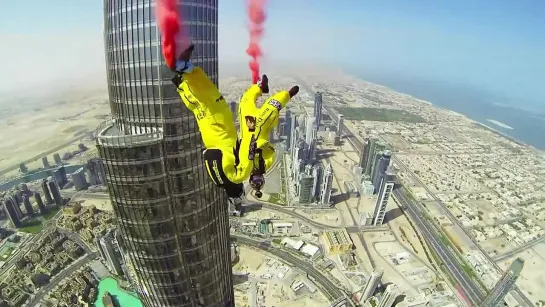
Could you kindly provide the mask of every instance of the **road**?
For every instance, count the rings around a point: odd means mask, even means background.
[[[442,266],[446,269],[448,273],[458,284],[465,297],[472,306],[478,306],[484,298],[485,294],[465,272],[455,253],[447,247],[441,239],[435,227],[426,219],[421,217],[418,205],[409,200],[398,190],[392,192],[396,198],[401,204],[420,230],[423,237],[439,258]]]
[[[17,254],[13,255],[2,267],[0,270],[0,276],[3,276],[12,266],[31,250],[26,247],[32,245],[40,240],[44,233],[44,231],[43,231],[38,234],[35,235],[35,236],[25,243],[25,245],[23,246],[18,247],[18,249]]]
[[[443,213],[448,216],[451,221],[457,225],[472,242],[475,247],[479,250],[493,267],[500,272],[504,271],[497,265],[497,264],[489,255],[474,239],[467,229],[451,212],[441,200],[420,180],[420,178],[398,159],[393,155],[393,160],[400,166],[407,171],[416,182],[426,190],[427,194],[431,196],[439,205],[441,208]],[[513,289],[515,293],[514,298],[523,306],[532,306],[534,305],[522,292],[516,285]]]
[[[320,230],[340,229],[345,228],[342,226],[331,226],[313,221],[313,220],[293,211],[292,209],[283,208],[276,205],[274,205],[256,200],[254,202],[261,206],[265,209],[282,213],[296,218],[303,221],[308,224]]]
[[[242,236],[231,235],[232,238],[236,239],[238,244],[252,246],[264,250],[276,256],[284,261],[291,263],[297,268],[308,274],[310,276],[315,279],[316,285],[321,288],[330,301],[333,301],[345,296],[343,292],[331,281],[323,275],[309,262],[300,259],[294,256],[289,253],[276,248],[270,248],[271,246],[265,242]]]
[[[71,264],[71,265],[60,272],[60,273],[53,277],[49,284],[48,284],[42,288],[32,297],[28,306],[35,306],[51,291],[63,280],[90,262],[97,257],[97,253],[89,253],[84,257]]]
[[[23,246],[19,247],[17,253],[10,258],[2,267],[0,270],[0,276],[7,272],[18,260],[31,250],[25,247],[30,246],[39,241],[43,235],[47,232],[48,228],[54,225],[56,221],[62,214],[62,210],[59,210],[57,214],[53,218],[49,220],[44,222],[44,228],[41,232],[37,234],[27,242]]]
[[[77,234],[65,229],[58,227],[56,228],[58,232],[63,234],[69,239],[73,241],[79,245],[84,249],[86,253],[92,253],[91,249],[89,247]]]
[[[496,257],[492,258],[494,262],[499,262],[512,257],[521,252],[527,249],[532,247],[537,244],[542,242],[545,241],[545,237],[540,237],[516,248],[509,252]]]
[[[448,209],[441,200],[437,198],[433,192],[429,190],[427,186],[423,184],[415,174],[396,158],[395,155],[392,157],[394,161],[405,169],[426,191],[430,196],[436,200],[443,209],[443,210],[452,222],[457,224],[479,250],[498,271],[502,271],[494,260],[477,244],[464,226],[460,222]],[[363,144],[357,137],[353,136],[350,130],[345,125],[342,131],[346,138],[352,145],[359,154],[363,148]],[[515,293],[514,298],[523,306],[533,306],[532,302],[523,294],[516,285],[513,289]],[[328,106],[323,107],[334,122],[338,122],[338,113]]]

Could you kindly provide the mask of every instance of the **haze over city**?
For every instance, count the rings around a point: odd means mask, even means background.
[[[536,106],[545,105],[545,58],[545,39],[542,34],[545,29],[545,4],[541,1],[494,1],[493,5],[487,1],[389,1],[385,2],[345,0],[337,1],[302,1],[272,0],[268,3],[268,15],[264,45],[266,59],[300,62],[320,61],[318,65],[328,65],[351,69],[358,74],[388,74],[442,81],[497,92],[514,100],[510,104]],[[0,37],[4,43],[0,55],[5,59],[0,78],[1,92],[31,84],[47,84],[48,80],[53,80],[103,74],[102,13],[102,0],[82,3],[67,0],[43,1],[32,0],[23,2],[5,2],[1,3]],[[247,36],[244,1],[235,0],[220,2],[219,56],[223,63],[231,61],[246,62]]]
[[[218,307],[428,307],[514,307],[545,306],[544,250],[545,246],[545,4],[541,1],[458,1],[164,0],[34,1],[0,3],[0,58],[4,59],[0,79],[0,307],[38,306],[157,307],[183,306]],[[260,79],[250,61],[262,9],[267,14],[259,72],[268,76]],[[179,28],[191,36],[192,48],[173,43],[180,37]]]

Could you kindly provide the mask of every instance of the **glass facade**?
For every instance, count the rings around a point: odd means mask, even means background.
[[[136,276],[136,287],[145,306],[234,306],[229,239],[228,205],[224,193],[209,181],[203,163],[201,138],[192,114],[182,104],[174,86],[171,82],[172,74],[162,58],[160,38],[154,17],[155,0],[104,0],[104,32],[109,98],[112,120],[98,127],[97,145],[105,169],[107,186],[123,239],[124,250]],[[216,0],[184,0],[179,8],[195,47],[193,62],[205,70],[216,84],[218,79],[217,40],[218,13]]]

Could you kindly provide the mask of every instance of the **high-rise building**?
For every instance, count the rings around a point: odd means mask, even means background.
[[[75,190],[78,191],[84,190],[88,188],[88,184],[85,176],[85,172],[83,167],[82,167],[78,169],[72,174],[72,181],[74,185]]]
[[[29,193],[30,191],[27,184],[25,183],[21,183],[19,186],[19,188],[22,192],[23,190],[23,193]]]
[[[378,307],[391,307],[394,303],[397,298],[400,294],[399,288],[394,284],[389,284],[386,288],[377,306]]]
[[[366,166],[364,174],[368,176],[372,180],[377,160],[380,158],[383,151],[386,150],[386,146],[384,143],[380,143],[377,139],[372,138],[370,141],[369,155]]]
[[[53,176],[59,188],[61,189],[65,186],[67,182],[67,178],[66,173],[64,166],[60,166],[60,167],[53,171]]]
[[[315,124],[317,128],[318,130],[319,128],[321,123],[322,115],[322,104],[323,102],[322,97],[322,93],[320,92],[316,92],[315,95],[314,102],[313,117],[317,118],[316,119]]]
[[[31,217],[34,216],[34,211],[32,205],[31,205],[29,197],[26,195],[24,195],[22,196],[23,200],[23,204],[25,208],[27,215]]]
[[[232,101],[230,102],[229,103],[229,107],[233,116],[234,121],[237,122],[238,120],[238,103],[236,101]]]
[[[325,205],[329,205],[331,202],[332,187],[333,177],[333,172],[332,167],[330,163],[328,163],[325,167],[323,174],[322,181],[320,189],[320,204]]]
[[[38,206],[39,210],[42,215],[46,213],[46,208],[42,200],[41,196],[39,192],[35,192],[34,194],[35,200]]]
[[[59,187],[53,178],[50,177],[50,179],[48,183],[49,190],[51,193],[51,195],[56,206],[63,206],[64,204],[64,200],[61,195]]]
[[[8,218],[11,222],[14,227],[17,228],[21,226],[21,220],[23,217],[22,213],[20,209],[19,205],[13,196],[7,196],[4,200],[4,207],[6,214]]]
[[[360,156],[359,166],[362,168],[364,175],[366,171],[372,151],[374,150],[374,144],[377,140],[373,138],[365,138],[363,142],[363,147]]]
[[[312,172],[313,182],[312,191],[313,199],[317,201],[319,201],[320,193],[320,188],[322,180],[322,165],[323,164],[319,163],[313,166]]]
[[[109,270],[117,275],[122,275],[123,273],[121,263],[122,257],[117,246],[116,241],[114,235],[114,231],[109,230],[105,235],[96,239],[96,244],[100,253],[100,254],[105,261]]]
[[[44,169],[48,169],[50,166],[47,156],[43,156],[42,158],[42,162]]]
[[[46,199],[46,204],[49,205],[53,204],[54,202],[49,190],[49,187],[47,181],[44,179],[41,184],[45,199]]]
[[[344,115],[340,114],[339,113],[338,122],[338,123],[336,132],[337,136],[342,136],[342,135],[344,128]]]
[[[54,161],[56,165],[62,165],[62,160],[59,153],[55,153],[53,156]]]
[[[521,258],[516,258],[509,268],[503,275],[486,297],[481,305],[483,307],[490,307],[503,306],[506,295],[512,290],[515,285],[516,281],[520,275],[524,265],[524,260]]]
[[[380,158],[376,161],[376,165],[374,169],[373,177],[372,178],[372,182],[375,188],[375,192],[379,192],[378,191],[380,187],[381,179],[383,177],[387,170],[391,160],[391,153],[390,151],[387,151],[383,152]]]
[[[373,296],[374,293],[379,284],[380,284],[383,273],[383,271],[384,270],[375,268],[372,272],[366,284],[362,295],[360,299],[361,302],[364,302]]]
[[[284,128],[281,134],[281,135],[286,137],[286,147],[287,149],[291,149],[291,144],[292,138],[291,140],[292,132],[292,128],[294,128],[292,124],[292,114],[290,110],[286,109],[284,120]]]
[[[298,191],[299,203],[304,204],[308,204],[312,202],[313,200],[312,190],[313,186],[314,178],[310,175],[306,173],[302,173],[299,180]]]
[[[104,184],[105,182],[105,172],[104,167],[101,160],[99,159],[94,158],[87,161],[87,171],[89,175],[89,184],[92,185],[97,185]]]
[[[312,116],[308,116],[307,118],[306,116],[305,131],[305,142],[307,145],[308,151],[307,149],[307,154],[306,158],[307,160],[311,160],[313,156],[315,143],[316,135],[316,129],[315,122],[316,118]]]
[[[193,113],[183,106],[175,87],[171,81],[172,75],[161,54],[161,42],[154,15],[155,0],[129,1],[105,0],[104,32],[109,100],[113,121],[104,123],[98,128],[97,146],[106,171],[107,186],[121,232],[125,251],[135,272],[135,284],[145,306],[234,306],[229,235],[228,205],[225,193],[210,181],[203,163],[201,138]],[[179,1],[178,5],[189,34],[195,46],[192,61],[209,75],[213,83],[218,84],[218,0],[205,1]]]
[[[386,172],[385,175],[380,177],[379,190],[377,199],[373,215],[373,225],[378,226],[383,224],[386,212],[386,208],[388,203],[389,198],[393,190],[395,183],[395,175],[390,172]]]

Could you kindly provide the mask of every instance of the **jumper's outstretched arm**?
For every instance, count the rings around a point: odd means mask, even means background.
[[[242,97],[239,107],[238,113],[240,125],[239,138],[240,144],[239,157],[241,161],[247,160],[248,164],[252,165],[252,172],[250,176],[250,183],[258,193],[264,183],[264,179],[263,175],[270,169],[275,159],[275,150],[269,139],[272,129],[278,125],[279,115],[280,110],[286,106],[290,99],[298,93],[300,87],[294,86],[288,91],[281,91],[266,100],[262,106],[258,108],[255,101],[264,93],[268,93],[269,89],[267,76],[263,75],[262,79],[258,83],[251,86]]]

